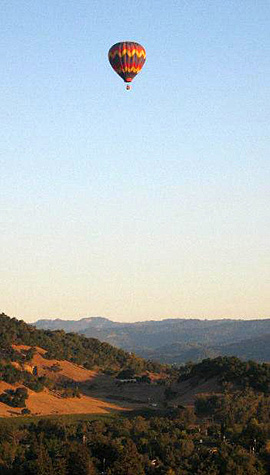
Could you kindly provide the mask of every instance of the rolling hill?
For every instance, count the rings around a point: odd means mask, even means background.
[[[17,415],[26,409],[35,415],[73,413],[100,413],[133,408],[148,401],[145,392],[152,379],[167,379],[169,369],[164,366],[144,360],[134,355],[115,348],[108,344],[73,333],[65,333],[64,331],[38,330],[22,321],[0,314],[0,416],[8,416]],[[148,383],[141,382],[137,396],[133,398],[120,387],[117,375],[126,371],[137,377],[139,382],[144,375]]]
[[[169,364],[176,363],[180,364],[190,360],[199,361],[207,357],[214,357],[220,355],[232,355],[247,359],[254,359],[258,361],[270,361],[270,319],[262,320],[231,320],[227,319],[217,320],[177,319],[169,319],[158,321],[149,321],[134,323],[117,323],[101,317],[91,317],[75,321],[71,321],[58,319],[54,320],[39,320],[33,325],[37,328],[42,329],[62,330],[75,332],[104,341],[127,351],[132,351],[143,357]]]
[[[127,410],[142,409],[161,411],[165,408],[194,404],[199,394],[221,394],[224,389],[224,383],[230,383],[232,389],[247,388],[268,394],[270,390],[270,365],[251,362],[245,363],[234,357],[219,357],[212,359],[204,359],[200,364],[188,364],[177,369],[146,360],[97,340],[74,333],[66,333],[62,330],[39,330],[23,322],[0,314],[0,417],[15,416],[20,414],[47,415],[89,413],[102,413]],[[189,351],[189,346],[182,345],[182,351]],[[179,345],[170,350],[179,351]],[[266,335],[263,344],[268,345]],[[235,347],[231,344],[230,351],[234,351]],[[257,341],[262,346],[262,337]],[[201,349],[195,347],[196,352]]]

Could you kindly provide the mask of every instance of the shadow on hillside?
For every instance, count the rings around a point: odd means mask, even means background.
[[[166,386],[159,382],[155,381],[150,383],[140,382],[121,382],[110,375],[102,373],[97,373],[90,378],[83,381],[75,381],[66,377],[64,378],[68,385],[78,388],[81,394],[92,398],[118,406],[120,410],[125,409],[129,411],[134,410],[152,410],[157,411],[162,410],[166,407],[177,407],[180,405],[193,405],[198,394],[211,394],[220,392],[220,387],[217,382],[217,378],[211,378],[207,380],[194,378],[177,383],[173,383],[170,388],[175,395],[168,400],[165,394]],[[109,407],[105,409],[111,413],[118,410]]]
[[[122,406],[122,405],[126,406],[128,410],[135,407],[137,408],[142,406],[161,405],[164,398],[164,386],[153,383],[151,384],[139,382],[127,383],[122,383],[111,376],[99,373],[91,379],[76,383],[81,393],[84,395],[99,399],[105,402],[109,401]]]

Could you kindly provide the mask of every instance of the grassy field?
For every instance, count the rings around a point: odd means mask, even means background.
[[[27,426],[31,424],[37,425],[40,421],[47,420],[52,420],[68,424],[98,420],[112,420],[121,417],[133,418],[138,416],[149,417],[154,416],[161,417],[167,416],[171,414],[171,409],[151,409],[146,407],[144,408],[128,411],[122,411],[117,413],[103,414],[77,414],[57,415],[53,415],[33,416],[31,415],[14,417],[13,418],[7,417],[0,417],[0,428],[3,426],[9,428],[13,428]]]
[[[0,417],[0,426],[11,427],[17,427],[26,426],[32,424],[38,424],[42,420],[53,420],[61,422],[68,424],[88,421],[99,420],[108,420],[117,417],[117,414],[86,414],[54,415],[34,416],[28,415],[30,416],[20,416],[11,418],[9,417]]]

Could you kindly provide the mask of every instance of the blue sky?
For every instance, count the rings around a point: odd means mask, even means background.
[[[75,318],[98,315],[124,321],[181,317],[216,318],[269,318],[270,277],[269,272],[269,157],[270,147],[269,86],[270,14],[269,1],[158,1],[104,1],[3,0],[1,4],[0,27],[0,164],[1,168],[0,311],[30,321],[40,318]],[[135,40],[145,47],[148,59],[129,92],[107,62],[107,52],[111,45],[122,40]]]

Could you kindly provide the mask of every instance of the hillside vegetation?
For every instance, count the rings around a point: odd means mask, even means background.
[[[27,324],[23,321],[0,314],[0,358],[7,360],[18,360],[30,358],[31,354],[20,355],[12,348],[12,344],[24,345],[28,345],[32,347],[38,346],[46,350],[44,357],[50,359],[66,360],[81,365],[89,369],[99,368],[105,370],[118,371],[124,368],[132,368],[135,372],[152,371],[159,372],[164,371],[165,367],[159,364],[148,361],[126,352],[94,338],[90,338],[74,333],[66,333],[62,330],[57,331],[45,330],[39,330]]]
[[[219,394],[223,392],[226,385],[230,384],[232,390],[249,389],[269,394],[269,365],[252,362],[244,362],[234,357],[220,357],[204,360],[198,364],[189,363],[179,368],[166,366],[144,360],[134,355],[115,348],[106,343],[74,333],[67,334],[62,330],[38,330],[27,324],[2,314],[0,318],[0,386],[0,414],[12,414],[7,406],[29,410],[35,414],[86,412],[103,412],[105,402],[108,408],[117,408],[111,405],[116,403],[117,407],[136,408],[144,406],[158,409],[185,404],[193,405],[198,394]],[[63,408],[62,399],[66,401]],[[120,381],[128,381],[124,385]]]
[[[220,384],[230,383],[237,388],[250,389],[268,394],[270,394],[270,364],[264,363],[262,364],[251,361],[246,362],[234,357],[219,357],[212,359],[206,359],[197,364],[188,364],[180,369],[180,373],[179,381],[183,381],[196,378],[197,380],[206,379],[217,378]]]
[[[143,389],[152,377],[168,378],[172,371],[167,367],[139,358],[132,354],[117,349],[106,343],[102,343],[95,339],[91,339],[73,333],[67,334],[63,331],[38,330],[22,321],[0,314],[0,415],[12,416],[21,412],[26,414],[30,412],[34,414],[71,413],[95,413],[109,412],[113,410],[121,410],[130,406],[135,407],[137,402],[141,403],[148,400]],[[137,377],[136,381],[141,381],[139,396],[134,398],[127,396],[123,399],[123,389],[117,386],[117,376],[122,374],[126,377]]]

